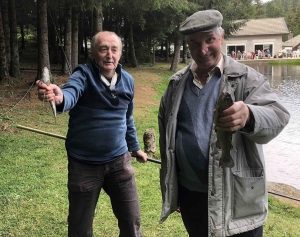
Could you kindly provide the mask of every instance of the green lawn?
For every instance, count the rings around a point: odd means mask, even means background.
[[[67,222],[68,206],[66,181],[67,183],[67,161],[63,140],[15,128],[19,124],[62,135],[66,135],[68,117],[67,113],[58,116],[57,124],[54,124],[49,105],[41,103],[37,106],[30,106],[24,110],[17,107],[5,116],[0,117],[0,124],[9,123],[9,129],[0,132],[0,237],[16,237],[67,236]],[[181,237],[187,236],[179,214],[174,212],[162,225],[158,224],[160,216],[161,202],[159,183],[159,165],[154,163],[141,164],[133,160],[141,207],[142,226],[143,236],[148,237],[168,236]],[[150,105],[143,105],[135,104],[135,119],[139,140],[142,145],[144,129],[151,128],[155,129],[158,141],[157,116],[159,99],[165,88],[169,78],[172,73],[167,70],[169,65],[157,64],[153,67],[145,65],[135,69],[127,69],[134,76],[136,85],[154,88],[155,93],[146,99],[151,101]],[[270,197],[270,215],[264,229],[266,237],[300,236],[300,209],[280,203]],[[96,211],[94,223],[94,236],[109,237],[118,236],[118,229],[116,220],[112,213],[108,196],[102,191]],[[150,74],[153,80],[147,80]]]

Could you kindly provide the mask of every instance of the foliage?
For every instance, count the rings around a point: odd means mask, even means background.
[[[167,40],[170,45],[174,44],[178,34],[178,28],[180,24],[188,16],[197,11],[212,8],[216,9],[222,12],[224,18],[223,25],[227,37],[238,30],[248,19],[264,17],[285,17],[289,29],[296,35],[300,33],[299,19],[300,13],[300,0],[274,0],[264,3],[260,0],[163,0],[151,0],[147,1],[141,0],[102,0],[104,1],[90,0],[85,1],[73,0],[72,4],[80,9],[82,25],[84,25],[84,34],[89,40],[91,36],[93,22],[92,13],[94,9],[103,10],[103,30],[109,30],[116,31],[122,38],[127,39],[128,27],[130,22],[133,28],[133,39],[135,54],[140,63],[149,62],[152,58],[151,52],[159,45],[165,44]],[[50,57],[58,60],[63,54],[59,53],[58,49],[63,43],[64,22],[65,20],[64,6],[65,2],[70,0],[62,1],[49,1],[48,17]],[[17,13],[19,25],[23,24],[25,28],[25,35],[26,47],[31,47],[35,43],[37,19],[36,12],[36,1],[30,0],[16,0],[17,8]],[[131,62],[130,55],[125,53],[126,61]]]
[[[265,17],[269,18],[278,17],[284,17],[287,24],[288,29],[292,32],[294,36],[296,36],[300,34],[300,27],[298,23],[299,23],[300,17],[300,0],[273,0],[264,4],[265,8]]]

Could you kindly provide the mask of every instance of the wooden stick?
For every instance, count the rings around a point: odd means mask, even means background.
[[[28,127],[23,126],[21,125],[17,125],[17,129],[18,128],[26,130],[33,132],[34,132],[45,135],[61,139],[66,140],[66,137],[64,136],[59,135],[51,133],[50,133],[40,130]],[[147,160],[154,163],[161,164],[161,161],[157,159],[155,159],[147,158]],[[132,157],[136,157],[133,153],[132,155],[131,153]]]
[[[38,133],[49,136],[61,139],[66,140],[66,137],[64,136],[59,135],[51,133],[46,132],[41,130],[33,129],[35,128],[26,127],[21,125],[17,125],[17,128],[19,128],[30,131]]]

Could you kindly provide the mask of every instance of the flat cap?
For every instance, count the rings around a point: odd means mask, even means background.
[[[180,26],[179,31],[181,34],[186,35],[192,34],[198,32],[209,32],[214,30],[222,25],[223,16],[222,15],[219,11],[215,10],[205,10],[203,11],[199,11],[195,13],[189,17],[183,22],[182,22]]]

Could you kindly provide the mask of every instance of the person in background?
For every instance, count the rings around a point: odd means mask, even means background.
[[[289,113],[282,104],[276,94],[271,91],[268,80],[252,68],[240,63],[221,52],[221,46],[224,40],[224,31],[221,26],[223,18],[222,14],[216,10],[197,11],[181,24],[179,30],[185,37],[194,62],[173,75],[165,92],[161,99],[158,118],[161,161],[160,180],[163,203],[160,222],[164,222],[168,216],[179,208],[184,225],[190,237],[209,236],[222,237],[226,236],[251,237],[261,237],[263,233],[263,225],[267,219],[268,207],[268,195],[266,187],[266,171],[262,144],[267,143],[278,135],[288,123],[290,117]],[[233,101],[232,106],[220,113],[220,116],[214,117],[217,101],[223,93],[228,93]],[[223,153],[227,148],[230,152],[232,162],[224,166],[220,160]],[[231,145],[223,146],[223,142],[232,136]],[[222,132],[223,136],[217,139],[217,132]]]
[[[271,57],[271,53],[269,49],[267,49],[266,51],[266,55],[269,59]]]
[[[242,56],[242,54],[240,50],[238,50],[237,53],[237,59],[240,60],[241,60]]]
[[[231,56],[233,59],[236,59],[236,55],[235,51],[232,51]]]
[[[93,38],[91,44],[92,63],[79,65],[75,69],[65,85],[61,89],[53,83],[48,86],[37,80],[39,100],[49,101],[54,100],[56,104],[58,113],[69,111],[69,127],[65,144],[68,158],[68,186],[69,196],[68,237],[91,237],[93,233],[93,220],[98,199],[102,188],[109,195],[113,211],[117,219],[121,237],[142,237],[140,226],[140,210],[137,189],[134,177],[134,172],[131,162],[131,155],[129,151],[135,154],[139,162],[147,162],[147,155],[140,148],[137,138],[133,117],[134,82],[132,76],[123,69],[119,63],[122,51],[122,41],[114,32],[103,31],[96,34]]]

